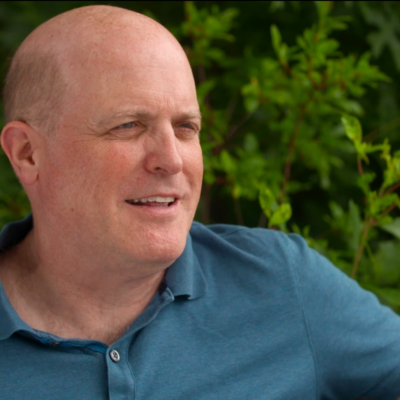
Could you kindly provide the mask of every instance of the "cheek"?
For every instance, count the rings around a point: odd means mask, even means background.
[[[115,186],[119,181],[123,181],[132,169],[132,166],[135,162],[127,149],[117,145],[112,142],[91,152],[90,156],[82,169],[85,171],[92,181],[101,186],[106,185]]]
[[[187,152],[185,156],[186,160],[186,168],[187,172],[191,177],[193,181],[192,184],[197,186],[201,186],[203,174],[203,162],[202,151],[199,143],[192,148]]]
[[[75,202],[84,202],[91,199],[96,199],[100,198],[106,200],[117,186],[126,180],[132,170],[132,166],[135,162],[132,157],[132,153],[125,147],[118,146],[116,142],[106,142],[104,143],[84,143],[70,144],[68,148],[63,147],[63,151],[53,151],[51,156],[48,160],[44,173],[44,180],[45,190],[51,193],[52,197],[66,197]]]

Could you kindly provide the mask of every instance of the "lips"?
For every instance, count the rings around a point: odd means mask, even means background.
[[[162,207],[168,207],[172,205],[176,200],[177,198],[173,196],[153,196],[145,198],[130,199],[126,200],[127,203],[132,205],[135,206],[141,206]]]

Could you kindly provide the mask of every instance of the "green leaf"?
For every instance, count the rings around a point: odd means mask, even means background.
[[[225,150],[223,150],[220,155],[220,160],[221,166],[224,171],[229,174],[231,174],[235,172],[237,168],[236,163],[232,156]]]
[[[225,58],[226,57],[224,52],[221,49],[217,48],[211,48],[213,47],[209,48],[205,51],[205,55],[211,60],[219,62],[222,62]]]
[[[369,213],[373,217],[379,222],[381,221],[380,214],[386,210],[394,204],[400,205],[397,193],[391,193],[381,197],[374,191],[369,193],[367,197],[368,201]]]
[[[319,14],[320,18],[326,17],[329,13],[332,7],[332,1],[314,1],[314,5],[315,4]]]
[[[290,204],[288,203],[282,203],[274,212],[271,217],[269,221],[269,227],[276,226],[283,224],[289,220],[291,218],[292,214],[292,209]]]
[[[369,160],[366,154],[366,151],[368,147],[368,144],[365,142],[360,142],[356,141],[355,143],[354,141],[356,151],[359,157],[363,160],[368,164],[369,162]]]
[[[350,234],[350,248],[354,251],[358,250],[360,239],[361,233],[363,229],[363,223],[360,215],[360,211],[358,206],[351,200],[349,202],[349,208],[347,224]]]
[[[239,199],[237,198],[241,197],[242,193],[242,189],[239,185],[235,184],[232,191],[232,195],[234,199]]]
[[[242,89],[242,94],[244,98],[245,107],[248,113],[252,113],[258,109],[260,103],[259,100],[259,83],[257,79],[258,78],[252,77],[250,83],[243,86]]]
[[[385,2],[385,8],[381,10],[366,5],[370,2],[362,2],[360,8],[366,21],[371,25],[374,25],[379,29],[371,33],[367,36],[367,40],[371,45],[373,54],[376,58],[380,56],[386,46],[391,52],[397,68],[397,70],[400,70],[400,42],[398,38],[400,19],[399,21],[398,14],[395,9],[391,8],[390,2]]]
[[[345,213],[342,207],[338,204],[333,201],[330,201],[329,203],[329,207],[331,211],[332,216],[336,219],[342,219],[345,214]]]
[[[271,217],[272,212],[276,207],[276,201],[275,197],[270,189],[264,186],[260,189],[259,198],[259,202],[262,209],[265,215],[269,218]]]
[[[256,111],[259,107],[259,101],[257,97],[252,97],[248,96],[250,97],[245,97],[244,101],[247,112],[252,113]]]
[[[213,90],[216,84],[215,80],[208,80],[204,82],[203,82],[198,85],[197,86],[197,96],[199,104],[203,104],[205,97],[209,94],[211,90]]]
[[[281,35],[279,30],[276,25],[272,25],[270,29],[271,30],[271,34],[273,47],[276,53],[279,54],[281,43]]]
[[[391,234],[397,238],[398,239],[400,239],[400,218],[395,218],[393,221],[388,224],[380,226],[381,229]]]
[[[354,100],[348,99],[343,99],[339,101],[338,100],[338,105],[344,112],[352,114],[359,116],[361,116],[365,113],[360,103]]]
[[[285,6],[285,1],[271,1],[270,4],[270,10],[271,12],[275,12],[276,11],[284,8]]]
[[[244,151],[248,153],[253,153],[257,151],[259,147],[257,138],[254,134],[250,133],[247,133],[244,139]]]
[[[391,288],[382,288],[375,285],[377,284],[365,283],[361,283],[360,285],[366,290],[370,291],[375,294],[385,303],[391,306],[400,306],[400,291],[399,289]]]
[[[400,291],[399,289],[385,288],[383,289],[379,289],[376,293],[379,297],[383,298],[389,305],[394,306],[400,306]]]
[[[343,115],[341,119],[342,124],[343,123],[347,137],[354,142],[361,142],[362,138],[362,130],[361,125],[358,119],[355,117],[348,115]]]
[[[359,186],[365,194],[368,194],[370,191],[370,182],[371,184],[374,180],[376,176],[376,174],[374,173],[363,173],[365,174],[359,176],[357,180],[357,186]]]
[[[374,264],[375,280],[381,285],[391,285],[395,284],[399,281],[400,275],[400,241],[388,241],[380,242],[375,257]]]

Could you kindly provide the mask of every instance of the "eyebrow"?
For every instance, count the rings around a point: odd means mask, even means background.
[[[93,120],[89,122],[92,127],[99,128],[105,127],[111,121],[127,117],[129,117],[133,119],[137,118],[148,119],[155,117],[155,113],[145,109],[137,108],[122,111],[110,113],[98,120]],[[191,111],[179,113],[174,119],[180,120],[191,119],[202,119],[202,115],[200,111],[196,110],[197,111]]]

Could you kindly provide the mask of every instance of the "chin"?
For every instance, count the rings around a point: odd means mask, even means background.
[[[169,266],[183,253],[184,247],[179,248],[178,250],[176,246],[173,248],[157,248],[151,247],[146,254],[141,254],[138,258],[138,254],[134,254],[133,256],[137,262],[141,262],[145,264],[160,264],[164,265]]]
[[[151,235],[151,237],[146,240],[141,240],[139,244],[138,242],[132,243],[133,242],[127,243],[127,247],[126,251],[130,256],[129,258],[135,259],[136,262],[153,263],[164,263],[171,264],[183,253],[186,243],[187,235],[178,235]]]

